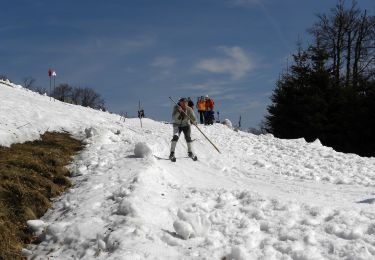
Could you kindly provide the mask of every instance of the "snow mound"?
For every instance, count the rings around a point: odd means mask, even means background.
[[[134,150],[134,154],[136,158],[147,158],[152,156],[152,150],[147,144],[143,142],[138,142],[140,143],[136,143]]]
[[[92,127],[88,128],[86,128],[85,131],[86,138],[90,138],[99,134],[98,130],[96,128]]]
[[[233,248],[232,246],[231,252],[227,257],[226,259],[231,260],[245,260],[250,259],[244,248],[240,246],[234,246]]]
[[[175,230],[176,233],[181,236],[185,240],[190,238],[194,233],[194,231],[192,227],[188,222],[180,220],[176,220],[173,224],[173,226]]]
[[[233,127],[232,122],[228,119],[226,119],[223,121],[223,125],[225,125],[229,128],[232,129]]]
[[[118,214],[126,216],[129,215],[133,217],[137,215],[137,210],[134,205],[130,202],[128,200],[124,199],[120,204],[118,208]]]
[[[183,238],[186,239],[193,237],[203,237],[207,236],[211,226],[211,222],[209,220],[205,215],[197,213],[192,213],[179,209],[177,215],[179,219],[173,223],[173,226],[175,230],[175,232]]]
[[[39,233],[46,227],[46,223],[44,221],[40,220],[29,220],[27,221],[27,225],[33,232],[38,233]]]
[[[318,138],[314,141],[310,143],[312,144],[311,145],[319,147],[323,147],[323,146]]]

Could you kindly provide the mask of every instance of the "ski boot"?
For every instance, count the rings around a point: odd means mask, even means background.
[[[197,159],[198,159],[196,155],[195,156],[192,152],[188,152],[188,157],[192,159],[193,161],[197,161]]]
[[[169,158],[172,162],[176,162],[176,158],[175,157],[174,152],[171,152],[169,156]]]

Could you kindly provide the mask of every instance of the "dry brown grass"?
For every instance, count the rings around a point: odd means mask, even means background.
[[[42,136],[41,140],[19,144],[14,144],[10,148],[0,147],[0,259],[23,259],[20,253],[23,244],[32,242],[32,233],[27,229],[26,222],[27,220],[40,218],[46,212],[50,205],[51,198],[58,196],[71,185],[68,178],[70,174],[68,170],[64,167],[70,163],[74,154],[81,150],[83,146],[81,142],[70,137],[70,135],[63,133],[48,132]]]

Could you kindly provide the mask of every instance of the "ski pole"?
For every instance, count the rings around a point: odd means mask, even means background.
[[[140,120],[141,128],[143,128],[142,123],[141,111],[139,110],[141,110],[140,107],[141,107],[140,100],[139,101],[138,112],[138,116]]]
[[[193,124],[200,132],[210,143],[217,151],[221,154],[220,150],[216,147],[214,143],[205,135],[197,125],[198,124]],[[181,111],[191,120],[189,121],[193,121],[189,115],[183,110]],[[178,106],[181,107],[178,103],[176,103],[170,96],[169,99]]]

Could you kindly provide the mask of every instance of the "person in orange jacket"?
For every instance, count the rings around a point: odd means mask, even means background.
[[[204,116],[205,120],[204,120],[205,125],[211,125],[213,124],[215,119],[214,114],[214,107],[215,103],[214,103],[213,99],[209,98],[208,94],[207,96],[206,94],[205,103],[205,111]]]
[[[214,103],[213,99],[209,98],[208,94],[207,96],[206,94],[205,105],[205,110],[208,111],[213,111],[214,109]]]
[[[199,97],[198,96],[198,100],[196,106],[198,110],[200,117],[200,123],[203,124],[204,122],[204,115],[206,108],[206,102],[203,96]]]

